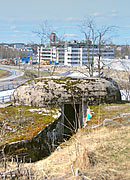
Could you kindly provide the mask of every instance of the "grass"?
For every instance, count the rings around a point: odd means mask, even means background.
[[[99,180],[130,180],[130,171],[129,173],[130,165],[130,116],[129,114],[125,116],[120,120],[118,119],[115,121],[109,123],[106,127],[102,127],[95,129],[90,129],[84,128],[79,130],[76,134],[71,137],[69,141],[66,141],[59,146],[59,148],[48,157],[35,163],[25,164],[25,166],[33,169],[34,174],[37,174],[37,180],[44,179],[62,179],[69,180],[84,179]],[[4,112],[10,117],[13,112],[14,115],[11,121],[11,118],[5,118],[6,120],[10,120],[14,126],[16,127],[16,121],[13,121],[17,114],[17,121],[21,113],[23,118],[20,122],[18,121],[17,123],[21,123],[20,126],[21,131],[19,135],[26,134],[26,138],[28,137],[29,127],[34,126],[30,133],[40,131],[35,128],[40,126],[43,122],[44,127],[45,120],[42,115],[37,112],[41,112],[41,109],[35,107],[36,111],[30,113],[29,109],[32,107],[25,106],[22,113],[20,111],[23,107],[19,106],[14,107],[10,107],[0,110],[0,117],[2,118],[0,121],[3,120],[3,116]],[[123,104],[107,104],[96,106],[91,106],[91,108],[94,112],[94,114],[90,121],[88,122],[88,126],[102,122],[106,118],[113,118],[118,116],[122,113],[130,113],[130,103],[125,103]],[[10,137],[13,138],[12,134],[8,139],[8,141]],[[17,137],[18,133],[14,135]],[[45,110],[50,110],[49,108]]]
[[[0,78],[3,78],[8,76],[12,74],[8,71],[4,70],[2,70],[0,69]]]
[[[42,160],[31,164],[35,172],[39,175],[38,179],[42,178],[46,176],[49,179],[70,179],[68,180],[82,179],[84,176],[93,180],[124,180],[130,180],[130,149],[129,151],[130,143],[130,114],[129,116],[122,118],[122,122],[118,122],[121,126],[111,126],[107,125],[107,126],[92,130],[82,129],[79,130],[78,133],[72,136],[70,140],[60,145],[60,149],[51,154],[48,158]],[[100,105],[99,110],[97,105],[92,107],[95,112],[94,116],[89,123],[93,124],[98,123],[99,113],[100,108],[100,120],[106,118],[114,117],[118,116],[121,112],[130,113],[130,107],[129,109],[130,103],[127,104],[122,104]],[[129,122],[126,127],[126,121]]]
[[[25,74],[24,77],[28,77],[29,76],[31,78],[38,77],[38,70],[25,70]],[[41,71],[39,71],[40,77],[46,77],[50,76],[50,72],[46,71],[39,70]],[[54,71],[53,75],[57,75],[59,73],[55,72]]]
[[[57,115],[59,111],[59,109],[57,108],[38,108],[26,106],[11,106],[4,108],[0,108],[0,128],[1,126],[0,132],[1,142],[0,140],[0,145],[8,143],[26,139],[30,139],[34,136],[41,130],[46,127],[46,125],[55,120],[55,116],[54,118],[53,115]]]
[[[102,123],[104,119],[111,119],[115,117],[120,116],[121,113],[126,113],[130,111],[130,104],[128,103],[124,104],[114,104],[108,105],[110,104],[105,104],[97,106],[90,106],[91,110],[94,112],[94,116],[92,117],[91,121],[88,122],[88,125],[97,124],[101,123],[101,121]],[[121,118],[120,121],[122,121]]]
[[[94,180],[100,180],[104,179],[105,180],[109,179],[116,180],[130,180],[130,171],[129,173],[130,165],[130,158],[129,153],[130,153],[129,149],[130,145],[130,133],[128,133],[130,130],[130,126],[127,127],[123,127],[112,130],[108,128],[102,128],[99,130],[94,130],[88,133],[84,130],[80,130],[70,141],[65,144],[67,144],[64,148],[60,149],[52,154],[51,156],[32,165],[35,171],[38,171],[39,175],[39,180],[42,175],[43,178],[43,171],[48,178],[55,179],[58,177],[60,179],[81,179],[76,177],[72,172],[72,167],[74,172],[79,171],[83,176],[86,176]]]
[[[108,76],[112,78],[118,78],[120,82],[121,79],[124,79],[129,80],[129,72],[127,69],[126,71],[118,70],[108,69],[110,70],[106,69],[104,71],[104,75]]]

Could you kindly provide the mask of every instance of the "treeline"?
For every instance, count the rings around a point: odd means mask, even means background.
[[[129,56],[130,58],[130,46],[128,45],[115,45],[114,48],[114,54],[115,58],[124,58],[125,56]]]
[[[27,51],[22,51],[19,49],[8,48],[3,46],[0,46],[0,59],[2,59],[6,58],[4,59],[9,58],[20,58],[18,57],[22,58],[20,57],[25,56],[27,55]]]

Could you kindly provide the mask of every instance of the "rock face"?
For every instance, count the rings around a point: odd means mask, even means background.
[[[117,86],[108,80],[95,78],[89,79],[78,79],[62,77],[50,77],[52,78],[47,78],[35,79],[28,81],[24,84],[23,85],[18,87],[14,92],[13,97],[13,101],[15,104],[22,105],[36,106],[40,107],[47,106],[60,106],[63,104],[79,104],[83,101],[89,105],[94,105],[102,103],[109,103],[119,101],[121,100],[121,97],[120,92]]]

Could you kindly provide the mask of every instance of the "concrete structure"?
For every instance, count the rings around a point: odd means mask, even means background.
[[[64,138],[70,137],[70,135],[77,131],[77,129],[82,127],[86,125],[87,121],[87,106],[95,104],[116,102],[121,100],[120,92],[116,83],[109,80],[94,78],[81,78],[59,77],[49,77],[51,78],[34,79],[26,82],[15,90],[13,96],[13,100],[16,105],[25,105],[48,108],[49,107],[61,107],[61,111],[59,111],[58,115],[61,112],[61,116],[56,120],[50,124],[49,124],[33,138],[28,140],[24,140],[4,145],[4,153],[8,155],[14,153],[20,155],[25,154],[26,149],[27,158],[33,161],[39,160],[39,159],[53,151],[59,142],[63,141]]]
[[[71,41],[69,42],[55,42],[50,44],[49,46],[45,47],[38,48],[38,60],[39,58],[41,62],[44,61],[46,62],[53,61],[60,64],[60,65],[75,66],[75,65],[80,66],[78,65],[82,66],[88,64],[88,56],[91,62],[93,58],[93,56],[98,56],[99,52],[98,46],[96,44],[94,47],[94,51],[93,49],[90,41],[89,46],[89,48],[87,48],[86,42],[82,41],[83,42]],[[102,54],[102,58],[106,58],[113,59],[114,57],[114,49],[109,47],[104,46],[101,50]]]
[[[76,130],[86,124],[87,116],[86,118],[87,105],[96,105],[102,103],[109,103],[116,102],[121,100],[121,97],[120,92],[117,85],[110,81],[104,79],[92,78],[81,78],[61,77],[52,77],[48,78],[36,79],[28,81],[24,84],[20,86],[14,91],[12,99],[15,104],[18,105],[24,105],[42,107],[61,107],[62,117],[62,124],[65,124],[65,128],[69,126],[68,121],[68,119]],[[66,132],[67,134],[67,129]]]
[[[15,90],[13,94],[13,102],[19,105],[25,105],[42,107],[45,106],[45,107],[52,106],[61,106],[64,104],[72,104],[73,102],[76,104],[81,104],[81,103],[84,98],[84,102],[88,103],[88,105],[95,105],[101,103],[109,103],[119,101],[121,100],[120,92],[117,85],[115,87],[115,83],[109,81],[104,79],[96,78],[78,78],[64,77],[52,76],[54,77],[32,79],[32,80],[26,82]]]

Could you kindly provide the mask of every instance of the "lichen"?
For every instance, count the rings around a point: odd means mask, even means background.
[[[75,91],[78,87],[74,86],[81,83],[83,81],[79,80],[74,80],[72,81],[66,81],[66,83],[61,86],[63,87],[67,90],[71,90]]]
[[[21,140],[29,139],[36,135],[39,131],[46,127],[48,124],[52,122],[58,118],[58,114],[60,111],[60,109],[59,108],[49,107],[42,107],[42,108],[26,106],[9,106],[11,107],[1,108],[0,109],[0,123],[6,123],[6,126],[7,128],[2,136],[0,144],[13,142]]]

